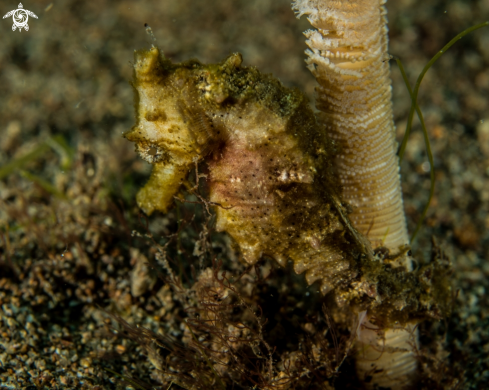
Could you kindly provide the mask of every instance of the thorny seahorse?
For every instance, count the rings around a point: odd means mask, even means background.
[[[264,255],[271,256],[283,267],[290,258],[297,273],[304,273],[308,284],[319,281],[321,292],[325,294],[333,289],[350,284],[359,274],[359,259],[371,256],[370,244],[351,226],[348,217],[348,206],[343,204],[331,162],[335,152],[334,144],[319,127],[307,100],[300,91],[287,88],[271,76],[261,74],[256,68],[242,66],[241,54],[232,54],[220,64],[204,65],[195,60],[175,65],[163,56],[156,47],[135,52],[134,75],[135,103],[137,123],[124,137],[134,142],[141,157],[154,165],[148,184],[137,195],[138,204],[149,215],[155,210],[167,211],[195,162],[206,161],[209,171],[208,183],[210,202],[223,206],[215,208],[217,230],[227,232],[239,246],[245,261],[253,265]]]

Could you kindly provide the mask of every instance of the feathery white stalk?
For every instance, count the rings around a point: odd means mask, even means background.
[[[409,243],[403,207],[391,101],[391,87],[387,49],[387,34],[385,0],[297,0],[292,5],[298,16],[307,15],[310,22],[316,29],[305,32],[309,48],[306,62],[319,83],[317,89],[316,106],[319,110],[318,119],[330,137],[337,142],[338,149],[335,164],[342,187],[343,200],[352,205],[353,211],[349,216],[355,228],[369,239],[373,247],[384,246],[395,253]],[[365,320],[357,343],[357,371],[368,387],[378,386],[396,388],[410,383],[417,369],[413,351],[416,336],[405,329],[379,329]],[[412,267],[409,257],[403,256],[398,265],[404,265],[409,271]]]

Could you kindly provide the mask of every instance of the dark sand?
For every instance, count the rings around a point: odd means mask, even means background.
[[[313,101],[315,81],[305,67],[303,31],[309,27],[306,19],[296,20],[287,0],[250,0],[72,1],[56,2],[28,1],[23,6],[40,18],[29,18],[29,31],[12,31],[12,18],[0,20],[0,240],[0,389],[100,389],[127,388],[113,372],[167,388],[172,381],[159,382],[158,375],[136,342],[114,333],[117,323],[105,313],[104,309],[128,321],[180,339],[190,336],[181,330],[182,302],[143,265],[157,253],[156,244],[130,233],[134,230],[145,233],[145,224],[139,221],[135,193],[149,175],[149,165],[139,159],[121,134],[132,126],[134,119],[130,81],[133,51],[152,44],[143,24],[150,24],[158,45],[174,62],[196,57],[203,62],[215,62],[236,51],[242,52],[245,63],[276,75],[285,85],[302,89]],[[453,262],[454,313],[443,322],[425,322],[421,327],[423,386],[434,388],[484,389],[489,381],[489,97],[489,27],[459,41],[426,75],[418,98],[429,129],[435,161],[437,185],[428,216],[413,248],[419,259],[428,258],[432,235]],[[489,18],[489,1],[393,0],[389,3],[390,52],[401,57],[412,82],[428,60],[457,33]],[[415,225],[429,193],[429,167],[420,130],[416,124],[401,167],[405,204],[410,231]],[[410,101],[397,68],[392,65],[395,115],[399,139],[403,134]],[[184,261],[183,272],[191,274],[189,262],[198,268],[199,258],[191,253],[196,240],[194,227],[183,234],[169,256]],[[176,211],[167,216],[155,215],[149,219],[149,229],[160,244],[169,241],[158,237],[175,233],[178,228]],[[355,388],[348,359],[336,381],[336,388]],[[297,286],[295,292],[305,288],[300,281],[268,263],[263,266]],[[262,300],[263,317],[273,321],[273,305],[283,305],[284,297],[272,305]],[[215,243],[215,251],[231,256],[225,237],[219,236]],[[0,3],[1,15],[17,7],[15,1]],[[242,272],[243,267],[230,260],[224,266],[231,271]],[[295,295],[286,311],[302,304]],[[139,277],[131,280],[131,272],[138,264]],[[271,342],[281,340],[275,327]],[[310,326],[294,325],[311,333],[312,321]],[[271,286],[280,292],[280,283],[274,280]],[[181,218],[190,217],[187,208]],[[172,268],[180,273],[178,262]]]

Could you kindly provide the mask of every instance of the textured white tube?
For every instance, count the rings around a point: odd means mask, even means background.
[[[369,239],[373,247],[386,246],[393,254],[409,243],[404,215],[391,100],[391,87],[387,49],[386,11],[383,0],[297,0],[292,4],[299,16],[308,14],[308,19],[316,29],[305,32],[309,48],[306,63],[318,81],[316,106],[320,111],[318,117],[326,132],[339,145],[335,164],[342,186],[342,197],[353,207],[353,212],[349,215],[354,227]],[[412,341],[416,339],[410,332],[394,329],[371,331],[364,329],[358,341],[357,371],[368,388],[378,386],[397,388],[410,384],[416,372],[416,362],[412,349]],[[410,271],[412,266],[409,258],[404,256],[397,265],[403,265]],[[379,336],[383,341],[379,345]]]
[[[403,208],[391,102],[391,89],[387,51],[387,32],[384,2],[379,0],[359,1],[315,0],[301,0],[293,4],[299,15],[308,14],[308,19],[317,30],[306,32],[309,58],[305,61],[318,81],[316,107],[320,110],[319,119],[328,135],[337,142],[339,150],[336,160],[337,171],[343,187],[343,198],[354,208],[350,218],[355,228],[368,237],[374,247],[383,245],[395,252],[408,243],[408,239]]]
[[[372,324],[367,320],[361,325],[361,329],[358,333],[356,363],[357,372],[360,378],[365,384],[367,388],[374,388],[379,387],[397,389],[408,387],[414,382],[417,371],[417,362],[415,357],[415,353],[417,342],[417,332],[412,325],[400,328],[393,328],[382,331]]]

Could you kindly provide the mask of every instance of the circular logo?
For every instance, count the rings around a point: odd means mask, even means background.
[[[39,17],[32,12],[28,10],[24,9],[22,3],[19,3],[18,8],[9,12],[3,16],[3,19],[12,16],[13,20],[12,31],[16,31],[17,27],[20,33],[23,27],[27,32],[29,29],[29,25],[27,24],[29,16],[33,17],[37,19]]]
[[[22,9],[16,9],[13,15],[13,22],[18,28],[22,28],[26,26],[27,25],[28,17],[26,10]]]

